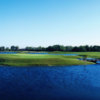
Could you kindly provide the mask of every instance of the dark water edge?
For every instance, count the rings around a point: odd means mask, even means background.
[[[0,66],[0,100],[100,100],[100,65],[98,64],[94,65],[88,65],[84,66],[84,65],[79,66],[75,66],[53,67],[55,66],[49,67],[42,67],[44,66],[38,67],[14,67]]]

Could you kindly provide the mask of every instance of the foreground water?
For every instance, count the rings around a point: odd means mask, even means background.
[[[14,67],[0,66],[0,100],[100,100],[100,65],[96,64],[97,65],[76,66],[52,67]]]

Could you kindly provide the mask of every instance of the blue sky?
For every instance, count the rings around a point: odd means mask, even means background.
[[[78,46],[79,45],[87,45],[85,44],[92,45],[100,45],[100,0],[0,0],[0,46],[4,45],[5,46],[17,45],[21,47],[30,46],[45,46],[57,44]]]

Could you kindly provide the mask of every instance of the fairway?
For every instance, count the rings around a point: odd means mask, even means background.
[[[0,65],[15,66],[63,66],[68,65],[66,66],[71,65],[79,65],[94,64],[90,62],[82,61],[78,60],[79,57],[80,59],[80,56],[70,56],[56,55],[47,55],[33,54],[0,54]]]

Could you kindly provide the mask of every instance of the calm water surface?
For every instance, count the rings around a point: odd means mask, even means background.
[[[72,56],[77,56],[79,54],[55,54],[43,53],[27,53],[30,54],[37,54],[50,55],[59,55]]]
[[[37,52],[35,53],[26,53],[29,54],[36,54],[49,55],[59,55],[72,56],[77,56],[79,54],[53,54],[45,53]],[[17,52],[0,52],[0,54],[17,54]]]
[[[14,67],[0,66],[0,100],[100,100],[100,65],[98,64],[94,65],[80,66],[73,66],[65,67],[67,66],[61,67]]]
[[[18,52],[0,52],[0,54],[16,54]]]

